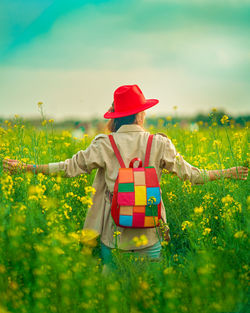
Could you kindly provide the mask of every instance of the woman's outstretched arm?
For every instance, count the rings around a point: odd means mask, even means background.
[[[3,159],[3,170],[9,172],[13,174],[20,172],[24,172],[28,171],[36,174],[38,173],[42,173],[46,175],[56,174],[56,173],[60,172],[66,177],[74,177],[86,173],[90,173],[93,169],[97,168],[104,167],[104,162],[103,155],[105,151],[105,141],[103,144],[103,139],[107,137],[106,135],[99,135],[93,140],[86,150],[80,150],[70,158],[60,162],[38,165],[26,164],[17,160],[7,159]]]
[[[4,159],[3,162],[3,169],[4,171],[8,171],[12,174],[14,174],[20,172],[31,172],[36,174],[38,173],[42,173],[46,175],[49,175],[49,165],[47,164],[38,165],[26,164],[20,161],[11,159]]]
[[[238,167],[234,167],[226,169],[220,170],[208,170],[207,173],[210,181],[216,180],[222,178],[222,177],[226,178],[230,178],[237,179],[246,180],[248,175],[248,167],[240,166]]]
[[[197,168],[193,166],[183,159],[182,155],[177,152],[173,144],[170,139],[165,138],[164,142],[165,146],[165,150],[161,162],[161,166],[166,169],[171,173],[176,174],[180,179],[185,180],[189,180],[193,184],[203,184],[207,182],[224,178],[246,180],[248,175],[248,167],[242,166],[234,167],[226,169],[219,170],[202,170]]]

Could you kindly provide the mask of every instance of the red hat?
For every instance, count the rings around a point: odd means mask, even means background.
[[[127,116],[132,115],[145,110],[157,104],[160,101],[156,99],[145,99],[144,95],[140,89],[137,85],[125,85],[117,88],[114,93],[114,112],[109,111],[104,114],[104,118],[115,118]]]

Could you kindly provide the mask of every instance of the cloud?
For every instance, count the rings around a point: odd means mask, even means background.
[[[197,15],[203,21],[197,25],[190,12],[178,7],[169,11],[155,6],[153,11],[149,6],[140,11],[140,5],[134,5],[132,10],[128,11],[129,3],[115,4],[90,5],[66,15],[55,21],[49,33],[41,34],[30,43],[19,48],[15,55],[7,64],[19,66],[26,66],[31,68],[98,69],[140,69],[146,66],[158,68],[183,67],[186,71],[195,72],[199,76],[211,76],[218,75],[223,79],[229,80],[231,76],[236,76],[240,79],[250,79],[248,72],[248,67],[250,63],[248,51],[250,47],[249,37],[245,27],[238,25],[239,29],[224,23],[219,24],[218,11],[214,22],[203,22],[204,11],[199,9]],[[168,14],[172,17],[165,23],[164,15]],[[237,15],[244,15],[241,9]]]
[[[2,45],[4,48],[1,54],[1,58],[5,60],[9,57],[13,57],[16,51],[22,46],[26,46],[41,35],[48,34],[57,20],[64,16],[65,16],[86,5],[92,1],[88,0],[83,1],[81,0],[46,0],[42,2],[38,0],[28,0],[24,2],[20,0],[16,0],[12,3],[6,0],[3,0],[0,6],[2,18],[2,27],[4,35],[4,40],[2,40]],[[98,0],[94,3],[97,4],[104,2],[106,0]]]
[[[159,95],[162,100],[156,111],[168,112],[168,107],[164,107],[163,103],[177,105],[187,114],[202,107],[217,106],[222,103],[232,111],[239,110],[246,110],[249,103],[249,93],[247,84],[250,80],[250,65],[249,50],[250,46],[249,29],[249,6],[240,2],[226,4],[222,1],[206,1],[202,3],[197,1],[165,1],[133,0],[121,1],[116,0],[88,2],[74,1],[72,5],[67,1],[45,1],[44,6],[34,5],[34,9],[27,12],[27,21],[22,13],[15,23],[11,21],[8,27],[14,35],[3,39],[5,43],[12,41],[11,47],[0,62],[1,78],[0,106],[5,105],[4,112],[12,112],[18,103],[24,108],[26,113],[30,112],[30,107],[39,100],[45,100],[50,107],[49,112],[59,117],[64,114],[81,111],[84,116],[101,112],[105,103],[110,104],[112,91],[118,84],[137,83],[144,87],[149,96]],[[14,31],[16,23],[18,32]],[[42,2],[35,0],[34,3]]]
[[[23,37],[27,28],[35,22],[42,14],[53,2],[55,0],[46,0],[42,1],[36,0],[25,0],[27,1],[16,0],[10,1],[6,0],[2,0],[0,3],[0,48],[1,54],[19,37]]]

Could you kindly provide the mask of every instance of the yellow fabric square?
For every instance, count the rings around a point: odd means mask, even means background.
[[[120,209],[120,215],[133,215],[133,206],[121,206]]]
[[[154,226],[158,224],[158,217],[151,217],[145,216],[144,225],[144,227],[149,227]]]
[[[142,206],[147,204],[146,190],[146,186],[135,186],[135,205],[137,205]]]

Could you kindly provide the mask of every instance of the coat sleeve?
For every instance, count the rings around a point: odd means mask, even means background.
[[[81,150],[76,153],[73,157],[60,162],[54,163],[49,163],[49,174],[60,172],[64,172],[65,177],[74,177],[85,173],[89,173],[96,168],[100,168],[104,167],[104,161],[101,151],[100,147],[101,141],[101,136],[97,136],[91,143],[89,147],[85,150]]]
[[[177,152],[175,147],[172,142],[169,138],[165,138],[163,139],[164,145],[162,158],[160,163],[162,169],[165,169],[172,173],[176,174],[181,180],[188,180],[190,181],[192,185],[199,184],[203,184],[208,181],[208,175],[207,171],[199,169],[193,166],[183,159],[183,157]]]

